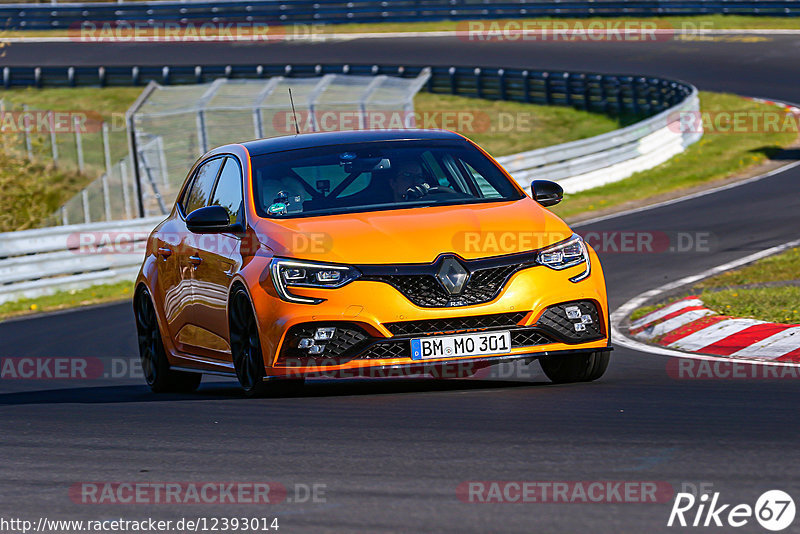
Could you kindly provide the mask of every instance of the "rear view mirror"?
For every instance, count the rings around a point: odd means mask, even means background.
[[[558,204],[563,198],[563,188],[558,184],[554,182],[546,180],[534,180],[531,184],[531,190],[532,196],[541,206],[548,207]]]
[[[217,205],[199,208],[186,216],[186,223],[188,230],[194,233],[218,233],[227,231],[231,231],[230,218],[227,210],[222,207]]]

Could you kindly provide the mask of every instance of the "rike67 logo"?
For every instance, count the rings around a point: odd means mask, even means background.
[[[792,497],[782,490],[771,490],[762,494],[756,501],[754,506],[744,503],[737,504],[723,503],[719,491],[712,494],[704,493],[698,497],[691,493],[677,493],[667,524],[670,527],[727,527],[738,528],[749,524],[754,520],[763,528],[772,531],[781,531],[789,527],[794,521],[796,510]]]

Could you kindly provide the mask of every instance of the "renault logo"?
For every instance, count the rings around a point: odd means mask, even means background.
[[[436,275],[436,277],[441,285],[449,294],[453,295],[461,293],[469,277],[469,273],[457,260],[452,257],[447,257],[442,262]]]

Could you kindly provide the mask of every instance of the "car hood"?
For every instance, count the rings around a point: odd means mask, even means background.
[[[260,219],[256,227],[258,238],[274,255],[308,260],[355,264],[430,263],[443,253],[454,253],[466,260],[529,251],[567,238],[573,233],[563,221],[528,197],[516,201],[450,206],[441,206],[277,220]]]

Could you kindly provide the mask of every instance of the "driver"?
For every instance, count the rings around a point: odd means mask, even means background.
[[[431,187],[426,182],[426,176],[420,164],[413,162],[408,162],[399,166],[396,173],[389,179],[390,186],[392,190],[394,201],[401,201],[410,199],[409,193],[417,190],[421,192]]]

